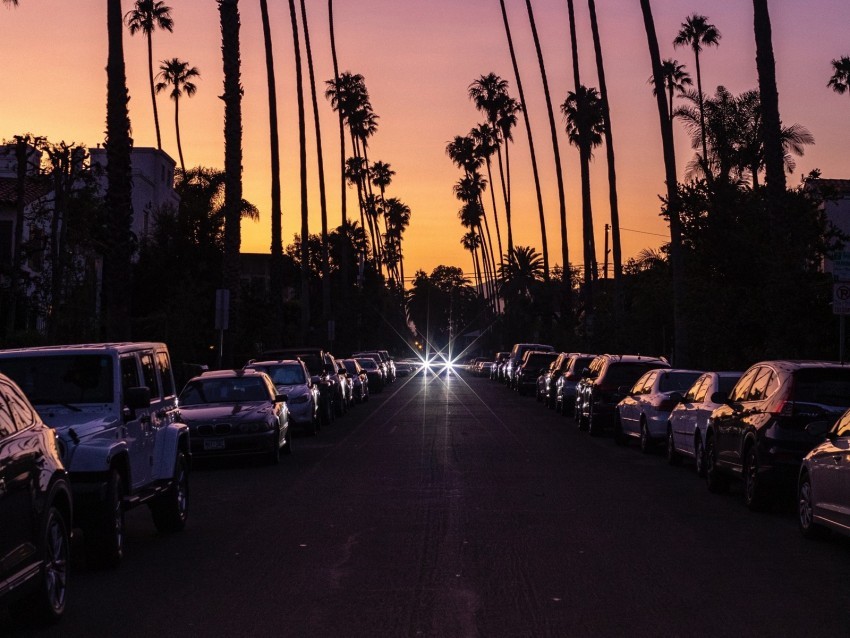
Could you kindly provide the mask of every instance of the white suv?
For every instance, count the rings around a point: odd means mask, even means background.
[[[124,510],[143,504],[149,505],[156,528],[162,532],[180,531],[185,526],[188,510],[188,472],[190,455],[187,425],[177,421],[177,395],[167,346],[161,343],[118,343],[40,347],[0,351],[0,370],[18,383],[33,404],[43,421],[57,431],[64,464],[69,472],[74,499],[76,524],[84,530],[87,559],[97,565],[116,566],[124,556]]]

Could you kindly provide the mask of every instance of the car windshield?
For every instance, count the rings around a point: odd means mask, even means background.
[[[368,370],[372,370],[377,368],[377,363],[372,359],[367,359],[357,359],[358,363],[364,368]]]
[[[530,369],[546,367],[558,356],[554,353],[537,353],[529,355],[525,363],[526,367]]]
[[[357,373],[357,366],[355,361],[349,360],[344,360],[343,364],[348,372],[353,375]]]
[[[189,382],[180,395],[180,405],[188,406],[218,403],[240,403],[272,400],[268,388],[260,377],[226,378],[197,379]]]
[[[264,370],[271,378],[275,385],[297,385],[306,383],[306,377],[302,366],[291,364],[292,365],[266,366]]]
[[[613,386],[628,385],[634,384],[641,375],[649,370],[659,367],[650,363],[637,363],[615,362],[610,365],[608,370],[605,375],[605,382]]]
[[[670,372],[661,374],[661,379],[659,383],[659,392],[678,392],[682,393],[686,392],[701,375],[701,372]]]
[[[794,377],[794,401],[840,407],[850,407],[850,369],[803,369],[797,371]]]
[[[16,382],[34,405],[55,405],[86,403],[107,404],[114,400],[113,373],[113,365],[111,357],[100,354],[74,354],[72,355],[38,356],[26,356],[0,359],[0,370]]]

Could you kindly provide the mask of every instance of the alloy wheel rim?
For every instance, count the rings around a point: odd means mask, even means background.
[[[800,487],[799,506],[799,517],[801,526],[804,530],[808,530],[812,524],[813,516],[813,512],[811,500],[811,487],[809,482],[805,481]]]
[[[181,466],[178,478],[176,489],[177,490],[176,497],[178,509],[181,519],[186,517],[188,498],[188,482],[185,467]]]
[[[51,607],[55,610],[59,610],[64,607],[67,589],[68,561],[69,550],[66,536],[61,520],[51,515],[47,530],[46,554],[44,568],[47,594]]]
[[[746,471],[746,495],[749,502],[753,500],[755,492],[757,469],[757,462],[754,455],[750,450],[747,457],[748,459]]]

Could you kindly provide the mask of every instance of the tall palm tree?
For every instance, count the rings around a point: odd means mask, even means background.
[[[840,58],[832,60],[833,74],[830,79],[827,86],[831,88],[838,94],[842,95],[850,89],[850,56],[844,56]]]
[[[671,237],[670,246],[670,257],[672,273],[674,333],[674,346],[673,359],[676,366],[685,367],[688,363],[688,328],[685,318],[684,297],[685,293],[684,258],[682,247],[679,194],[676,173],[675,153],[673,144],[672,123],[667,108],[667,104],[664,93],[664,75],[650,0],[640,0],[649,52],[652,65],[656,100],[659,116],[664,160],[667,203]]]
[[[404,233],[409,225],[411,216],[411,210],[409,206],[396,198],[390,198],[385,202],[384,212],[387,229],[387,233],[393,240],[396,246],[399,268],[400,268],[398,280],[402,290],[404,286],[404,265],[402,245],[402,238]]]
[[[131,139],[128,106],[129,97],[127,89],[123,48],[123,24],[120,0],[107,0],[108,57],[107,64],[107,128],[106,132],[107,174],[106,206],[108,235],[109,239],[104,253],[103,270],[103,306],[105,313],[106,339],[121,340],[130,338],[129,303],[125,288],[130,278],[131,266],[130,257],[131,251],[130,236],[132,221]]]
[[[182,149],[179,125],[179,100],[183,93],[188,97],[192,97],[196,93],[197,87],[193,80],[200,77],[200,73],[196,67],[189,67],[189,63],[176,58],[161,61],[160,71],[157,75],[159,82],[154,86],[157,93],[170,88],[169,95],[174,102],[175,108],[175,118],[176,138],[181,169],[185,173],[185,166]]]
[[[478,251],[482,243],[481,238],[474,230],[470,230],[462,236],[461,243],[465,249],[469,251],[473,260],[473,267],[479,295],[483,297],[483,291],[481,286],[482,276],[481,277],[478,255]]]
[[[526,5],[542,79],[552,142],[559,202],[560,235],[562,251],[562,258],[564,273],[569,273],[569,255],[564,182],[554,112],[541,48],[533,12],[531,0],[526,0]],[[566,308],[570,307],[571,285],[569,277],[562,277],[562,288]]]
[[[323,315],[325,322],[331,320],[331,299],[330,262],[329,258],[327,206],[321,132],[314,70],[305,0],[301,0],[301,13],[308,67],[314,121],[316,136],[316,148],[319,189],[321,224],[322,266],[322,303]]]
[[[273,50],[267,0],[260,0],[261,17],[263,30],[268,90],[270,145],[271,191],[271,211],[270,280],[271,298],[273,311],[279,316],[283,308],[283,277],[282,215],[281,196],[279,135],[276,94],[276,82]]]
[[[240,20],[238,0],[218,0],[222,38],[223,81],[224,121],[224,157],[225,187],[224,204],[225,230],[223,264],[223,288],[230,291],[230,332],[235,335],[239,325],[240,303],[239,297],[241,268],[240,263],[242,191],[242,118],[241,104],[242,98],[240,46]],[[232,348],[224,358],[232,363],[235,354]]]
[[[592,298],[593,282],[598,278],[593,226],[589,168],[593,153],[593,149],[601,144],[604,127],[602,119],[601,99],[596,89],[580,86],[577,91],[568,93],[567,99],[561,106],[561,110],[566,120],[566,128],[569,142],[578,148],[580,155],[583,221],[585,229],[584,236],[584,271],[587,309],[592,308]]]
[[[301,313],[300,334],[303,344],[307,339],[310,321],[309,265],[309,224],[307,190],[306,141],[306,130],[301,57],[298,30],[296,9],[294,0],[289,0],[290,15],[294,49],[296,76],[296,93],[298,112],[301,213],[301,231],[300,235],[301,243]]]
[[[136,0],[134,8],[125,15],[125,21],[132,36],[141,31],[146,37],[147,42],[150,89],[158,150],[162,149],[154,80],[152,48],[152,35],[156,28],[173,32],[173,20],[170,14],[172,9],[159,0]]]
[[[505,283],[503,285],[505,297],[514,301],[529,302],[534,300],[534,293],[539,283],[544,277],[544,269],[541,256],[532,247],[522,246],[517,246],[507,262],[502,276]]]
[[[497,130],[487,123],[482,123],[470,131],[470,136],[475,143],[475,151],[478,156],[484,159],[487,170],[487,179],[491,186],[490,192],[497,237],[497,242],[500,262],[503,262],[501,235],[496,200],[495,188],[492,187],[493,183],[492,175],[491,158],[493,154],[497,151],[499,144],[499,139]]]
[[[709,23],[707,17],[699,14],[692,14],[682,23],[680,30],[673,42],[674,47],[687,46],[694,51],[698,94],[700,103],[700,110],[702,114],[703,92],[701,78],[700,55],[704,46],[718,46],[721,38],[721,34],[714,24]],[[704,131],[702,141],[703,159],[708,156]],[[701,115],[701,127],[705,128],[704,116]]]
[[[519,94],[519,101],[523,111],[530,153],[538,207],[541,236],[545,281],[549,280],[548,241],[546,232],[544,211],[540,181],[530,121],[525,107],[526,103],[508,19],[504,0],[500,0],[501,10],[513,68]]]
[[[662,61],[662,70],[664,78],[664,84],[668,98],[668,110],[670,118],[674,118],[674,110],[673,105],[674,95],[684,96],[687,92],[687,87],[693,85],[690,75],[685,69],[685,65],[680,63],[674,59],[666,59]],[[654,77],[650,76],[646,83],[653,85],[653,95],[655,95]]]
[[[511,217],[511,197],[512,193],[511,186],[510,155],[509,148],[513,138],[512,130],[517,126],[518,114],[522,111],[522,107],[518,101],[511,97],[507,97],[500,107],[497,125],[501,138],[504,142],[504,169],[505,174],[501,181],[505,185],[506,201],[506,222],[508,229],[508,252],[510,253],[513,249]],[[501,162],[500,164],[500,177],[501,175]]]
[[[601,101],[603,131],[606,141],[606,156],[608,172],[609,192],[609,201],[611,220],[614,278],[618,283],[622,273],[622,259],[619,220],[619,213],[614,145],[607,88],[601,44],[595,5],[595,0],[588,0],[599,85]]]

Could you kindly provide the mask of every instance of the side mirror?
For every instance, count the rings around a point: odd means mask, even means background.
[[[585,378],[589,377],[590,372],[589,368],[583,368],[580,374],[581,378]]]
[[[670,400],[676,403],[677,404],[681,403],[685,400],[684,399],[683,395],[679,392],[674,391],[670,395]]]
[[[628,386],[622,385],[624,386],[619,386],[617,389],[617,393],[623,395],[629,396],[633,396],[633,392],[632,394],[631,389],[632,386]]]
[[[284,394],[279,394],[275,395],[275,401],[278,402],[287,402],[288,400],[288,395]]]
[[[727,393],[718,391],[713,393],[710,398],[711,402],[718,404],[729,405],[729,401]]]
[[[150,389],[145,386],[127,388],[125,395],[125,405],[132,411],[149,408],[151,404],[151,396]]]
[[[805,426],[806,433],[813,437],[819,438],[820,437],[835,438],[833,437],[828,437],[833,425],[830,421],[814,421]]]
[[[315,375],[311,377],[311,383],[315,385],[318,385],[321,381],[321,377],[317,375]]]

